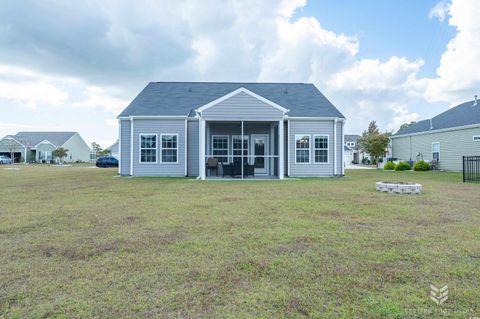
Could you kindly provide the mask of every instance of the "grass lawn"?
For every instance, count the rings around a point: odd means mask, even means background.
[[[387,172],[372,170],[347,171],[346,178],[273,181],[229,182],[158,178],[118,178],[115,170],[78,167],[18,166],[20,170],[6,170],[0,165],[0,318],[121,318],[125,317],[232,318],[304,318],[459,318],[480,317],[480,185],[462,183],[460,173]],[[374,182],[382,180],[414,181],[424,184],[424,194],[415,196],[383,194],[375,191]],[[440,307],[429,299],[430,283],[440,287],[449,285],[449,299]]]

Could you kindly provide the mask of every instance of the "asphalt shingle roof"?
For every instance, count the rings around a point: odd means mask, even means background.
[[[45,140],[47,140],[52,143],[56,146],[59,147],[65,143],[69,139],[77,132],[19,132],[13,136],[16,140],[28,146],[32,147]]]
[[[361,136],[359,135],[345,134],[344,138],[345,142],[356,142]]]
[[[469,101],[458,105],[432,118],[432,129],[430,125],[430,119],[420,121],[402,130],[397,131],[393,136],[411,134],[425,132],[433,130],[452,128],[470,125],[480,124],[480,100],[476,106],[474,106],[474,101]]]
[[[247,89],[290,110],[288,116],[309,117],[344,117],[328,99],[312,84],[304,83],[254,83],[212,82],[150,82],[119,116],[146,116],[151,115],[174,116],[181,116],[192,115],[194,110],[233,91],[242,87]]]

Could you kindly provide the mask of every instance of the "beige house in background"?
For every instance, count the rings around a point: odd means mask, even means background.
[[[78,132],[20,132],[14,135],[8,135],[0,140],[0,155],[4,155],[9,157],[13,154],[15,162],[40,162],[53,160],[52,153],[55,149],[62,147],[68,150],[68,154],[64,161],[69,162],[81,161],[88,162],[90,159],[90,149]]]
[[[462,171],[462,160],[463,156],[480,156],[480,101],[474,100],[463,103],[444,112],[430,119],[424,120],[414,124],[405,129],[399,131],[392,136],[392,157],[397,158],[402,161],[409,160],[417,161],[422,159],[428,162],[434,159],[438,161],[440,169],[451,171]]]

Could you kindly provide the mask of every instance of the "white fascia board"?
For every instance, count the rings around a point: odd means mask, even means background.
[[[415,133],[398,135],[392,136],[390,137],[391,139],[405,137],[421,135],[439,133],[452,131],[461,130],[480,127],[480,124],[475,124],[471,125],[459,126],[456,127],[441,129],[432,130],[420,132]]]
[[[4,137],[5,138],[0,139],[0,141],[3,140],[8,140],[6,139],[12,140],[16,142],[22,146],[23,147],[28,147],[26,146],[22,143],[16,139],[13,136],[9,135],[8,135]]]
[[[33,147],[33,148],[37,148],[39,145],[44,144],[50,144],[56,148],[57,146],[49,141],[45,139],[46,140],[44,140],[41,142],[40,142]]]
[[[288,116],[289,115],[285,116],[286,119],[291,120],[309,121],[316,120],[322,120],[329,121],[336,120],[340,122],[344,122],[345,120],[345,118],[333,117],[296,117]]]
[[[188,116],[187,115],[183,116],[176,115],[172,116],[152,115],[146,115],[142,116],[138,115],[140,116],[135,116],[121,117],[117,118],[121,120],[123,119],[124,120],[136,119],[134,120],[141,119],[173,119],[184,120],[188,118]]]
[[[283,112],[283,113],[287,113],[289,110],[279,105],[274,102],[263,97],[243,87],[240,87],[240,88],[233,91],[221,97],[202,106],[196,109],[197,112],[202,112],[211,107],[227,99],[232,97],[237,94],[242,92],[247,94]]]

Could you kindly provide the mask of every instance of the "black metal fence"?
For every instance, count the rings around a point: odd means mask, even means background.
[[[480,183],[480,156],[463,156],[463,182],[475,182]]]

